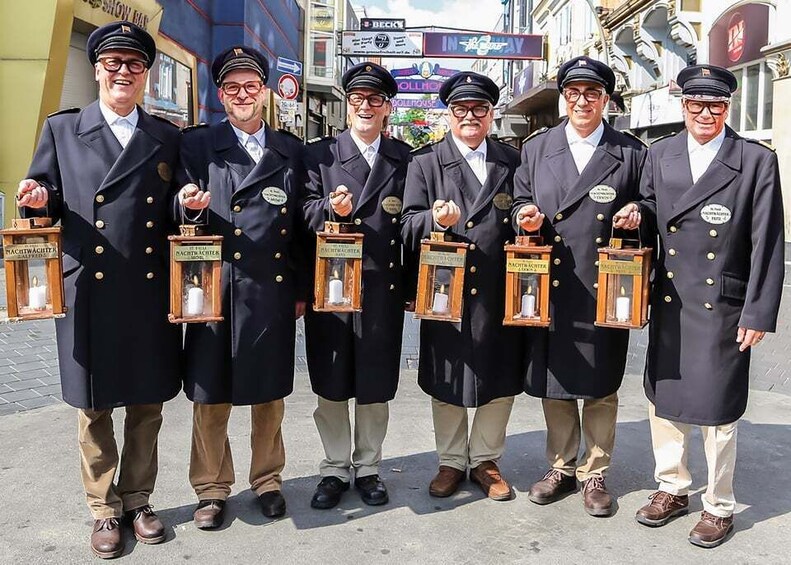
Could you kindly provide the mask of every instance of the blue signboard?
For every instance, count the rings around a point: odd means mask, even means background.
[[[526,35],[483,33],[462,33],[424,32],[423,37],[423,54],[427,57],[484,58],[516,60],[525,59],[543,59],[543,43],[544,39],[542,35]]]
[[[298,76],[302,76],[303,63],[299,61],[289,59],[281,57],[278,57],[276,66],[277,70],[282,73],[286,73]]]

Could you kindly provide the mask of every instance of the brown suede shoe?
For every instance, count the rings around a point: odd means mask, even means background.
[[[93,531],[90,540],[91,548],[94,554],[103,559],[110,559],[118,557],[123,553],[124,545],[120,525],[118,518],[108,518],[94,521]]]
[[[690,532],[689,538],[689,542],[699,547],[710,548],[716,547],[722,544],[733,530],[733,517],[719,517],[704,511],[700,520]]]
[[[429,495],[437,497],[449,497],[457,491],[460,484],[465,478],[466,472],[448,466],[440,465],[437,475],[433,478],[429,486]]]
[[[546,473],[542,479],[532,485],[527,496],[531,502],[542,505],[548,504],[557,501],[565,495],[575,492],[577,489],[576,477],[566,475],[556,469],[551,469]]]
[[[471,481],[479,485],[485,495],[493,500],[500,501],[506,501],[511,499],[513,495],[510,485],[503,479],[497,465],[492,461],[485,461],[470,471],[470,477]]]
[[[651,502],[638,510],[635,517],[638,522],[644,525],[655,527],[663,526],[673,517],[687,514],[688,510],[688,495],[675,495],[662,491],[656,491],[649,496]]]
[[[131,522],[135,537],[140,542],[146,544],[158,544],[165,540],[166,535],[164,526],[150,505],[146,505],[126,512],[126,518]]]
[[[225,501],[218,499],[207,499],[199,501],[193,516],[195,526],[199,529],[209,530],[218,528],[223,524]]]
[[[592,516],[601,517],[611,516],[613,512],[612,496],[608,493],[603,477],[599,476],[594,476],[584,482],[582,490],[584,507],[587,513]]]

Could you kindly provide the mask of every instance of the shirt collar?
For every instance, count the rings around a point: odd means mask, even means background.
[[[716,154],[722,145],[725,137],[725,128],[723,127],[722,131],[714,138],[705,144],[701,144],[690,134],[687,135],[688,141],[687,145],[688,149],[688,153],[692,153],[701,150],[710,151]]]
[[[566,138],[569,145],[576,143],[584,143],[592,145],[594,147],[598,147],[604,132],[604,124],[602,121],[599,125],[589,136],[582,138],[574,128],[569,121],[565,127]]]
[[[374,149],[374,153],[378,153],[381,142],[381,134],[369,145],[367,144],[355,134],[354,130],[350,128],[350,133],[353,140],[355,144],[358,148],[361,154],[365,155],[365,152],[368,147],[372,147]]]
[[[265,132],[266,128],[264,123],[262,119],[260,129],[253,134],[249,134],[238,128],[229,122],[235,134],[239,140],[242,146],[246,146],[245,145],[250,137],[254,137],[259,143],[262,148],[265,147]]]
[[[139,116],[137,106],[135,106],[131,112],[126,116],[120,116],[107,106],[100,100],[99,103],[100,110],[106,122],[110,125],[114,125],[118,120],[123,119],[127,120],[133,127],[137,126]]]
[[[485,161],[487,157],[487,150],[486,137],[477,148],[471,148],[466,145],[463,141],[459,140],[456,136],[451,133],[451,136],[456,146],[464,158],[468,159],[470,154],[477,151],[483,155],[483,160]]]

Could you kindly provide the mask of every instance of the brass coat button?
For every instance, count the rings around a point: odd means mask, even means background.
[[[553,280],[552,283],[553,287],[558,287],[560,283],[559,280]]]
[[[598,283],[594,283],[593,286],[594,289],[598,289],[599,287]]]
[[[235,252],[233,256],[235,260],[236,259],[237,260],[241,259],[242,256],[240,252]]]
[[[99,245],[100,246],[96,246],[95,249],[96,254],[101,254],[105,251],[104,250],[103,246]]]
[[[708,303],[704,303],[704,307],[708,310],[712,310],[713,308],[712,304]]]
[[[96,228],[101,229],[103,229],[105,226],[105,222],[101,220],[97,220],[95,223]]]
[[[556,265],[560,265],[561,263],[561,259],[559,258],[555,258],[553,261],[554,264]]]
[[[474,223],[472,221],[468,221],[466,225],[467,228],[471,228],[474,227]]]
[[[672,271],[668,271],[666,274],[666,275],[668,279],[672,279],[674,277],[674,273]]]
[[[503,220],[503,224],[507,224],[509,223],[509,219],[508,218],[504,218]]]
[[[477,247],[476,244],[472,243],[472,245],[471,243],[469,249],[475,251]]]
[[[287,235],[288,231],[287,229],[283,228],[282,230],[281,228],[280,234],[283,236]]]
[[[718,234],[717,230],[713,229],[709,231],[709,236],[713,238],[718,236]]]
[[[716,256],[713,252],[709,252],[708,254],[707,252],[707,259],[710,260],[714,260]]]
[[[396,224],[398,222],[397,218],[392,218],[391,221],[392,224]]]
[[[394,263],[392,262],[389,263],[389,268],[392,269],[394,268]]]
[[[559,221],[563,219],[563,214],[561,213],[557,213],[555,217],[556,220]]]
[[[102,280],[104,277],[104,273],[102,272],[96,272],[95,274],[95,278],[98,280]]]
[[[154,250],[152,247],[148,247],[145,249],[145,253],[148,254],[152,254]]]
[[[237,205],[236,204],[233,208],[233,212],[237,212],[237,213],[241,211],[241,206]]]
[[[242,230],[240,228],[236,228],[234,231],[234,235],[239,236],[242,234]]]
[[[360,225],[362,224],[362,220],[359,218],[355,218],[354,220],[354,224],[359,226]]]
[[[147,221],[146,223],[146,227],[150,229],[154,227],[154,222],[152,221]]]
[[[668,303],[670,303],[672,300],[672,298],[668,295],[667,294],[664,298],[664,301]]]
[[[281,213],[282,215],[286,215],[288,211],[288,208],[286,207],[282,207],[281,209]]]
[[[153,204],[154,202],[154,198],[150,196],[148,198],[147,196],[146,202],[149,204]]]
[[[148,272],[146,275],[147,279],[149,279],[149,280],[154,278],[154,273],[152,272]]]
[[[716,283],[715,282],[712,278],[707,278],[706,280],[706,284],[710,286],[712,286]]]
[[[470,292],[472,296],[473,295],[477,295],[478,291],[476,288],[472,288]]]
[[[282,255],[280,252],[276,252],[274,256],[275,259],[281,259]]]
[[[599,266],[599,262],[597,259],[594,263],[594,266],[598,267]]]
[[[678,229],[676,226],[670,226],[669,230],[670,230],[671,233],[675,233],[679,230]]]
[[[668,254],[672,256],[675,256],[676,254],[676,250],[672,248],[668,250]]]
[[[395,239],[391,239],[390,244],[392,246],[394,246],[396,244],[396,240]]]
[[[471,273],[475,273],[477,271],[477,267],[473,265],[473,266],[470,267],[470,271]]]
[[[283,276],[281,275],[277,275],[275,278],[276,282],[280,283],[281,282],[283,281]]]
[[[598,221],[603,221],[605,218],[604,214],[600,213],[596,215],[596,217]]]
[[[555,235],[554,237],[554,241],[559,243],[560,241],[561,243],[562,239],[560,235]]]
[[[389,288],[391,291],[395,289],[395,285],[394,284],[390,284]]]
[[[603,238],[601,237],[597,237],[595,240],[595,241],[597,244],[601,244],[603,242]]]
[[[96,196],[95,199],[97,203],[103,203],[105,200],[105,196],[100,194]]]

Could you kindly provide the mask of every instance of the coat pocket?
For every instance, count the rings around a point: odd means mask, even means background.
[[[744,301],[746,297],[747,282],[735,274],[723,272],[721,280],[721,294],[723,297],[737,300]]]

